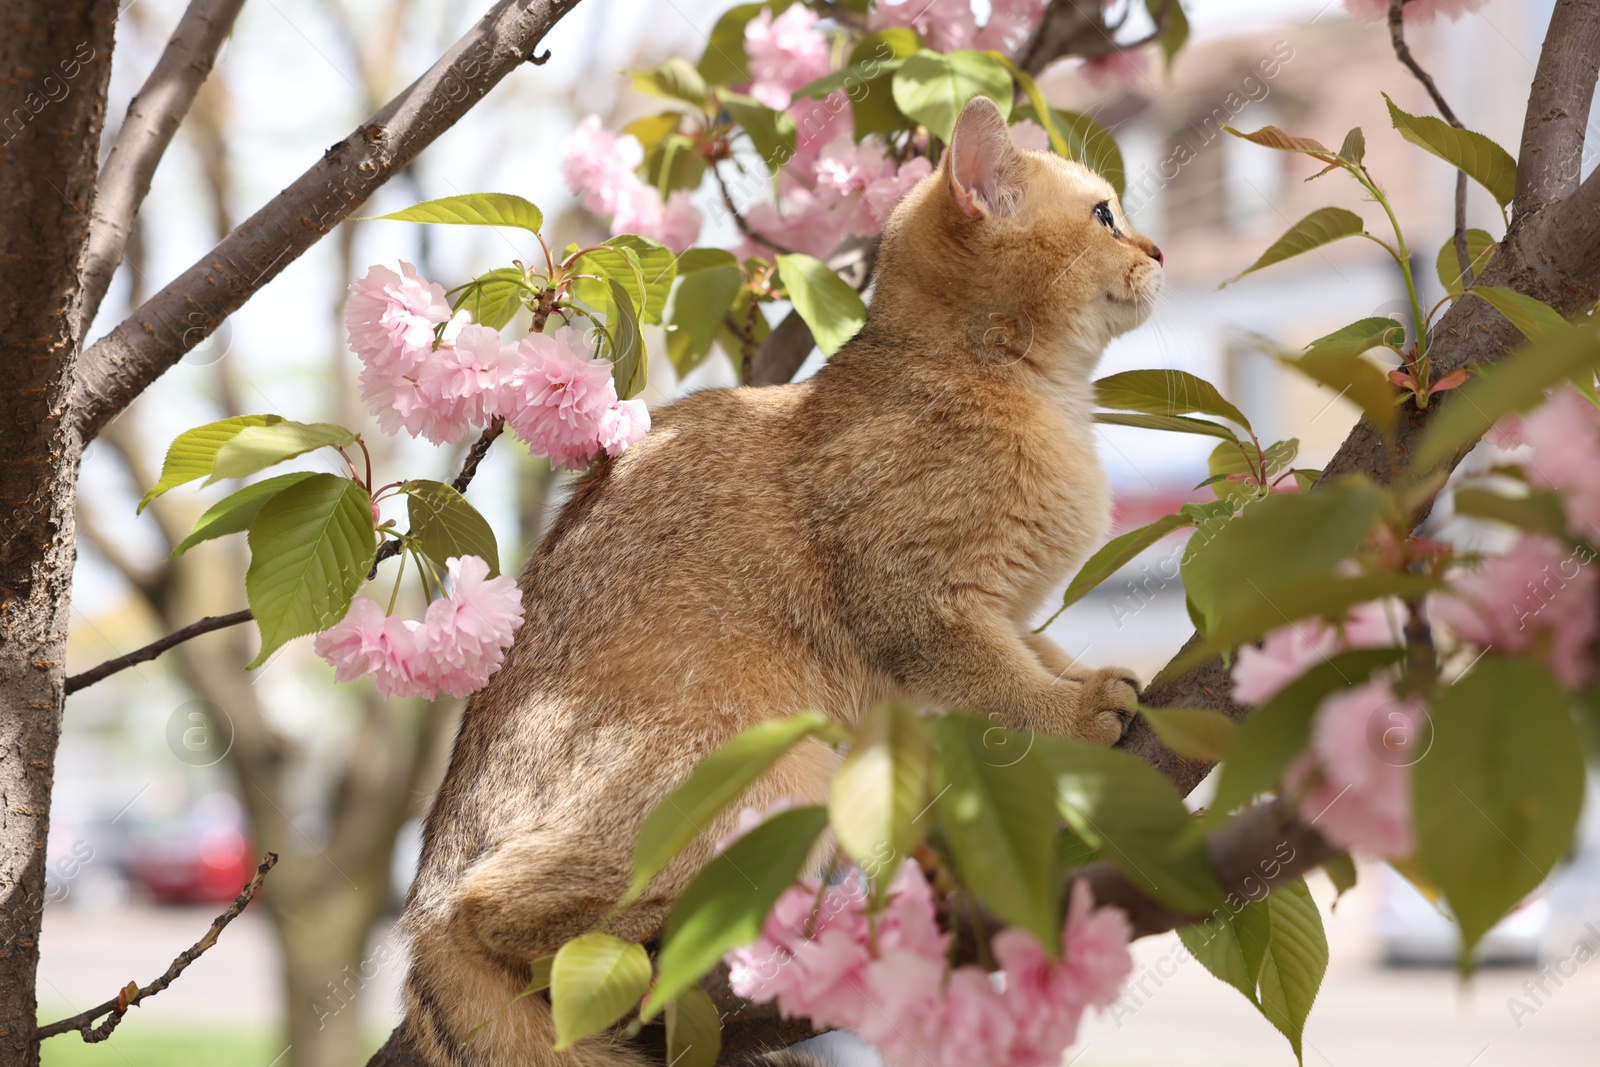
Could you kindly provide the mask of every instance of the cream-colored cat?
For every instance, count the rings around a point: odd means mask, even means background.
[[[603,1036],[556,1056],[547,1000],[521,999],[468,1042],[468,1034],[525,987],[529,962],[595,926],[625,891],[637,826],[652,806],[730,735],[761,720],[817,708],[845,723],[889,696],[987,714],[1005,724],[1109,745],[1118,739],[1136,691],[1128,671],[1084,667],[1028,627],[1044,599],[1105,535],[1109,493],[1093,447],[1091,374],[1108,340],[1145,320],[1162,279],[1160,252],[1126,223],[1110,185],[1077,163],[1014,148],[999,110],[981,98],[964,109],[940,169],[913,189],[887,223],[866,327],[815,376],[799,385],[700,392],[660,411],[646,439],[586,474],[534,555],[522,580],[527,616],[503,668],[468,705],[447,776],[428,819],[422,863],[404,916],[415,954],[406,986],[408,1043],[433,1067],[622,1067],[644,1061]],[[729,822],[723,819],[608,929],[624,939],[650,938]],[[813,742],[795,752],[744,801],[759,808],[781,795],[823,801],[835,755]]]

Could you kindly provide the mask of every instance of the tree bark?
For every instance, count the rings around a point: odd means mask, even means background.
[[[0,38],[0,236],[0,357],[5,360],[0,392],[0,502],[5,517],[0,542],[0,912],[7,920],[0,932],[0,1067],[37,1067],[35,987],[53,770],[64,698],[64,659],[74,558],[73,511],[80,443],[68,420],[79,347],[80,265],[85,254],[117,7],[112,0],[37,0],[8,6]]]

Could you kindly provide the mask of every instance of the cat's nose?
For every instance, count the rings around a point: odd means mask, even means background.
[[[1157,261],[1158,265],[1164,266],[1164,257],[1159,247],[1152,242],[1147,249],[1148,255]]]
[[[1164,257],[1158,246],[1148,238],[1141,235],[1134,235],[1133,242],[1160,265],[1164,265]]]

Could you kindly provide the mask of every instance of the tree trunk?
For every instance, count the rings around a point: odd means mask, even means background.
[[[0,915],[0,1067],[37,1067],[35,987],[51,787],[64,698],[64,661],[74,549],[74,486],[81,449],[68,419],[80,342],[78,270],[86,249],[117,6],[108,0],[7,3],[0,33],[0,107],[0,309],[0,506],[5,517],[0,539]]]
[[[386,903],[388,880],[375,871],[368,876],[351,872],[362,884],[361,890],[348,886],[297,902],[290,913],[276,916],[283,953],[287,1040],[293,1050],[289,1058],[296,1067],[349,1067],[363,1062],[368,1050],[360,1017],[367,987],[384,972],[403,963],[393,949],[384,945],[368,952],[367,939]]]

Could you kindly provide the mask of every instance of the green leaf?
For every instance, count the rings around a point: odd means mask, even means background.
[[[707,85],[699,70],[685,58],[674,56],[652,69],[629,71],[635,90],[651,95],[678,100],[702,109],[707,102]]]
[[[894,101],[903,114],[926,127],[943,142],[948,143],[961,110],[972,97],[982,95],[994,100],[1004,117],[1010,113],[1014,95],[1012,79],[1005,67],[985,53],[973,50],[959,50],[945,54],[924,50],[912,56],[892,75],[892,93]]]
[[[1252,504],[1208,541],[1187,552],[1182,568],[1185,590],[1207,624],[1201,631],[1211,635],[1222,620],[1240,617],[1272,601],[1278,590],[1291,580],[1332,575],[1338,564],[1350,556],[1377,521],[1384,501],[1383,492],[1370,484],[1352,480],[1331,485],[1318,493],[1273,495]]]
[[[1047,767],[1056,787],[1056,806],[1069,827],[1104,859],[1118,868],[1138,889],[1182,913],[1203,913],[1221,904],[1223,898],[1202,839],[1193,832],[1195,823],[1175,789],[1161,774],[1131,754],[1047,735],[1035,735],[1031,738],[1037,758]]]
[[[665,924],[658,964],[659,976],[642,1015],[647,1019],[713,967],[727,949],[750,943],[759,935],[768,913],[784,890],[799,876],[818,836],[827,827],[828,815],[822,807],[801,807],[780,812],[735,841],[726,851],[712,859],[675,902]]]
[[[1239,725],[1227,716],[1214,711],[1194,708],[1177,708],[1155,709],[1141,706],[1140,710],[1162,742],[1180,757],[1214,763],[1222,760]]]
[[[260,631],[261,650],[247,668],[257,667],[288,640],[328,628],[342,619],[371,567],[376,553],[376,537],[369,494],[352,480],[329,474],[316,474],[278,492],[261,506],[250,526],[248,540],[252,558],[246,576],[247,599]]]
[[[665,1013],[667,1040],[667,1063],[673,1067],[715,1067],[721,1048],[721,1015],[709,995],[699,985],[691,985],[666,1005]]]
[[[784,112],[775,110],[750,97],[730,92],[720,92],[719,99],[720,104],[748,135],[770,172],[774,174],[793,157],[796,143],[796,130],[794,120]]]
[[[898,109],[893,99],[892,82],[894,72],[921,47],[915,32],[905,27],[893,27],[863,36],[851,51],[846,66],[795,91],[794,102],[809,98],[825,98],[834,92],[845,91],[852,110],[853,136],[856,143],[873,134],[886,136],[908,127],[909,121]],[[800,124],[808,128],[820,105],[812,107],[812,114],[800,117]]]
[[[1326,207],[1317,210],[1304,217],[1279,238],[1250,266],[1222,283],[1222,288],[1251,273],[1284,261],[1342,238],[1361,234],[1365,231],[1360,216],[1344,208]]]
[[[1348,163],[1358,166],[1363,162],[1366,147],[1364,133],[1360,127],[1355,127],[1348,132],[1338,153],[1340,159]]]
[[[1214,915],[1202,925],[1179,929],[1180,939],[1211,973],[1240,991],[1287,1038],[1301,1063],[1303,1028],[1328,966],[1328,947],[1320,915],[1303,878],[1274,889],[1268,896],[1223,919]]]
[[[1270,595],[1262,594],[1257,602],[1221,619],[1206,635],[1206,639],[1196,648],[1185,653],[1177,662],[1188,666],[1247,642],[1253,641],[1274,630],[1306,618],[1341,616],[1357,605],[1392,597],[1419,598],[1442,587],[1442,581],[1432,576],[1382,572],[1346,578],[1328,575],[1305,576],[1287,580],[1274,587]]]
[[[823,715],[807,711],[786,719],[765,721],[739,733],[702,760],[682,783],[654,806],[641,825],[634,848],[633,879],[626,899],[635,899],[656,874],[692,842],[743,794],[748,787],[802,739],[828,734],[834,727]]]
[[[1359,356],[1375,348],[1384,347],[1395,350],[1404,341],[1404,327],[1392,317],[1372,317],[1359,320],[1313,341],[1306,347],[1306,354],[1327,357],[1350,357]]]
[[[522,306],[525,298],[536,296],[537,290],[527,282],[522,270],[514,267],[504,267],[487,272],[463,287],[454,305],[455,310],[465,310],[471,313],[474,322],[498,330],[510,323]]]
[[[1443,243],[1436,258],[1436,271],[1442,287],[1451,296],[1459,297],[1463,293],[1462,276],[1453,236]],[[1465,234],[1470,264],[1475,278],[1479,275],[1498,249],[1498,244],[1492,236],[1482,229],[1470,228]]]
[[[409,535],[415,539],[424,554],[437,565],[442,574],[450,557],[476,556],[487,562],[491,578],[500,575],[499,552],[493,529],[478,511],[451,485],[429,480],[413,480],[405,484],[410,524]]]
[[[609,341],[608,355],[613,364],[613,378],[618,398],[626,400],[638,395],[647,383],[648,361],[645,354],[640,326],[626,292],[616,280],[608,282],[611,289],[611,314],[606,323],[606,335]]]
[[[1474,286],[1466,295],[1478,297],[1489,303],[1519,330],[1531,342],[1555,336],[1572,329],[1572,325],[1556,310],[1544,302],[1506,287],[1492,286]]]
[[[823,262],[807,255],[797,253],[776,256],[776,263],[783,286],[796,311],[811,329],[819,349],[827,356],[833,355],[860,330],[865,321],[865,307],[856,291]]]
[[[927,723],[938,751],[936,788],[938,823],[961,886],[1003,922],[1027,929],[1055,959],[1061,949],[1061,886],[1055,837],[1054,788],[1048,768],[1031,748],[1045,739],[1006,732],[986,721],[962,714],[950,714]]]
[[[1096,403],[1111,410],[1132,411],[1155,415],[1179,415],[1198,413],[1227,419],[1248,430],[1250,425],[1241,412],[1223,397],[1212,384],[1190,373],[1178,370],[1160,369],[1126,371],[1095,381]]]
[[[1342,165],[1342,161],[1327,148],[1314,139],[1290,135],[1272,124],[1247,134],[1228,125],[1222,128],[1231,134],[1259,145],[1277,150],[1305,154],[1331,165]]]
[[[593,274],[621,285],[627,293],[639,319],[647,324],[659,324],[678,269],[676,256],[668,248],[649,238],[629,234],[611,238],[602,246],[586,253],[574,263],[574,273]],[[586,278],[574,279],[572,291],[575,296],[604,314],[609,312],[610,292],[605,283]]]
[[[866,712],[858,726],[848,755],[833,776],[829,801],[829,822],[844,851],[870,873],[876,885],[888,886],[900,862],[925,835],[914,821],[928,806],[932,750],[919,715],[910,704],[890,700]]]
[[[667,335],[667,349],[672,366],[680,378],[692,372],[709,354],[712,344],[743,284],[743,278],[737,266],[727,265],[701,269],[682,275],[673,299],[669,320],[673,328]]]
[[[651,964],[643,945],[624,941],[605,933],[590,932],[567,943],[556,954],[552,967],[550,991],[551,1009],[556,1029],[555,1051],[563,1051],[582,1039],[604,1031],[634,1008],[650,988]]]
[[[286,460],[323,447],[342,447],[353,443],[359,435],[341,426],[327,423],[309,424],[280,420],[270,424],[249,426],[240,430],[217,449],[207,485],[226,478],[245,477]]]
[[[191,531],[173,551],[172,558],[176,558],[198,543],[247,529],[262,506],[277,493],[290,486],[314,476],[313,472],[293,472],[248,485],[215,504],[202,515]]]
[[[1113,412],[1094,412],[1093,421],[1101,424],[1126,426],[1161,431],[1194,434],[1220,438],[1234,443],[1238,440],[1237,435],[1226,427],[1204,420],[1179,416],[1155,415]]]
[[[677,274],[681,278],[697,272],[724,267],[739,268],[738,258],[726,249],[697,247],[687,250],[677,257]]]
[[[1314,350],[1298,358],[1280,360],[1284,365],[1352,400],[1369,420],[1386,436],[1392,431],[1397,417],[1396,399],[1399,394],[1384,372],[1359,356],[1324,354]]]
[[[1518,497],[1510,497],[1478,487],[1457,489],[1453,498],[1453,509],[1457,515],[1496,521],[1533,533],[1546,535],[1561,541],[1566,540],[1567,523],[1561,498],[1556,492],[1535,490]]]
[[[1374,670],[1396,663],[1405,653],[1400,647],[1338,653],[1312,667],[1243,719],[1227,751],[1210,811],[1221,817],[1248,804],[1255,795],[1272,789],[1292,761],[1309,746],[1312,718],[1325,697],[1336,690],[1363,684]]]
[[[714,85],[739,85],[751,81],[745,44],[745,31],[748,23],[767,6],[763,3],[747,3],[730,8],[721,15],[712,30],[706,48],[698,65],[698,70],[704,81]]]
[[[1193,525],[1188,517],[1180,514],[1165,516],[1150,524],[1124,533],[1106,543],[1087,560],[1066,588],[1061,605],[1063,609],[1080,600],[1145,550],[1176,530]]]
[[[1166,71],[1170,74],[1175,57],[1187,41],[1190,32],[1187,18],[1179,0],[1145,0],[1145,7],[1153,20],[1160,20],[1164,11],[1166,21],[1157,40],[1164,59]]]
[[[1358,882],[1357,868],[1349,853],[1338,853],[1323,863],[1323,869],[1335,889],[1336,895],[1332,906],[1336,908],[1338,902],[1346,893],[1355,888]]]
[[[1515,195],[1516,181],[1516,163],[1506,151],[1484,135],[1468,130],[1455,128],[1443,120],[1432,116],[1410,114],[1398,108],[1385,93],[1384,97],[1394,127],[1406,139],[1463,171],[1491,193],[1502,209],[1510,204]]]
[[[219,449],[246,428],[273,425],[284,421],[280,415],[246,415],[233,417],[193,428],[179,435],[172,443],[165,458],[160,479],[144,496],[139,503],[135,513],[140,512],[155,498],[178,486],[210,475]]]
[[[1271,486],[1279,481],[1277,476],[1292,465],[1298,453],[1299,441],[1293,437],[1286,441],[1278,441],[1261,450],[1252,442],[1220,443],[1207,459],[1211,477],[1201,484],[1211,484],[1217,498],[1235,501],[1252,499],[1262,495],[1262,483]]]
[[[1540,883],[1571,846],[1584,793],[1584,768],[1579,734],[1572,718],[1570,699],[1551,675],[1529,660],[1506,658],[1491,652],[1438,698],[1432,709],[1434,745],[1413,768],[1413,800],[1417,855],[1425,872],[1443,891],[1462,930],[1462,962],[1469,961],[1476,942],[1510,909]]]
[[[1503,361],[1483,368],[1474,379],[1447,396],[1415,451],[1409,468],[1419,477],[1426,474],[1446,456],[1477,441],[1503,415],[1532,408],[1544,400],[1546,390],[1572,378],[1591,373],[1600,362],[1600,323],[1588,320],[1572,329],[1529,343]]]
[[[543,216],[539,208],[520,196],[500,193],[474,193],[425,201],[399,211],[374,217],[369,220],[387,220],[426,223],[517,227],[538,234],[542,228]]]

